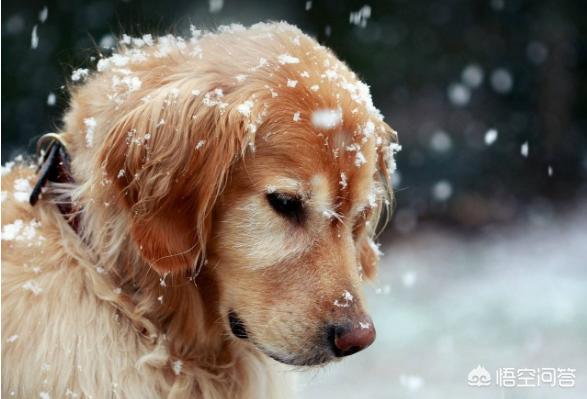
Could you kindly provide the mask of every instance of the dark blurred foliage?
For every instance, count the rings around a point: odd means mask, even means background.
[[[587,48],[586,31],[587,7],[583,1],[540,1],[522,0],[368,1],[372,13],[364,27],[349,23],[350,13],[360,10],[366,3],[355,1],[315,0],[308,11],[307,1],[248,1],[226,0],[221,10],[212,14],[208,1],[65,1],[27,1],[4,1],[2,7],[2,154],[4,161],[18,153],[32,150],[35,137],[57,128],[68,99],[64,86],[74,68],[93,65],[92,58],[105,51],[117,34],[187,32],[190,22],[203,29],[234,22],[246,24],[269,20],[285,20],[295,24],[331,48],[372,87],[375,103],[398,133],[404,150],[397,155],[400,175],[396,176],[398,205],[394,225],[399,232],[407,232],[424,220],[437,220],[465,227],[488,226],[531,214],[546,215],[585,197],[587,169]],[[488,128],[498,130],[498,140],[489,146],[483,141]],[[38,24],[39,47],[31,50],[31,30]],[[38,13],[47,5],[48,19],[41,24]],[[56,93],[56,105],[47,105],[48,94]],[[526,141],[530,152],[527,158],[519,152]]]

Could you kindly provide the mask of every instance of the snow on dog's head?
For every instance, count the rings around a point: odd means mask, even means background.
[[[76,178],[94,188],[94,204],[115,203],[125,211],[133,247],[146,264],[161,272],[177,273],[201,267],[205,283],[214,285],[217,299],[210,302],[210,311],[225,321],[226,329],[275,359],[292,364],[318,364],[369,346],[374,338],[374,328],[365,310],[359,282],[374,275],[378,256],[371,241],[381,210],[392,199],[387,166],[393,164],[389,144],[397,139],[372,102],[368,88],[332,52],[289,24],[271,23],[245,28],[237,24],[208,34],[193,28],[191,37],[124,37],[116,54],[99,60],[96,69],[74,91],[71,110],[65,119]]]

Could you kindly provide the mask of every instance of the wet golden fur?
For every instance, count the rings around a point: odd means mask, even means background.
[[[107,60],[82,84],[74,86],[62,130],[71,156],[75,185],[52,184],[34,209],[14,196],[15,185],[24,178],[34,184],[36,171],[25,162],[15,165],[3,178],[2,227],[22,223],[19,237],[2,240],[2,394],[34,399],[46,391],[51,397],[136,398],[272,398],[286,395],[286,376],[266,354],[291,364],[313,364],[331,360],[327,351],[321,348],[321,326],[334,319],[359,317],[365,313],[360,288],[361,276],[373,277],[378,256],[371,240],[383,202],[390,194],[385,154],[392,132],[369,103],[351,89],[341,89],[340,81],[356,84],[356,76],[329,51],[295,28],[283,23],[231,29],[185,41],[168,38],[170,46],[133,44],[121,48],[118,53],[132,58],[123,66]],[[265,197],[275,189],[304,199],[305,225],[295,225],[272,210]],[[81,211],[81,238],[69,227],[53,202],[71,196]],[[337,109],[343,123],[321,131],[311,124],[313,110]],[[239,340],[231,334],[226,314],[234,309],[247,324],[249,340]],[[333,306],[345,291],[355,299],[347,306]],[[132,56],[141,52],[145,58],[134,63]],[[329,70],[336,71],[336,78],[323,75]],[[284,53],[299,60],[281,59]]]

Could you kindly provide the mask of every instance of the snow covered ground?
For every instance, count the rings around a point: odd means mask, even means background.
[[[424,229],[383,249],[385,253],[377,283],[367,288],[368,302],[377,330],[377,339],[372,347],[341,362],[321,369],[300,374],[300,398],[417,398],[422,399],[533,398],[566,399],[587,397],[587,206],[563,216],[553,217],[536,217],[531,221],[511,227],[497,228],[483,235],[469,236],[442,230]],[[572,388],[549,387],[505,388],[495,385],[495,374],[498,368],[576,368],[576,386]],[[489,387],[472,387],[467,384],[467,374],[478,365],[484,366],[492,375],[493,379]]]

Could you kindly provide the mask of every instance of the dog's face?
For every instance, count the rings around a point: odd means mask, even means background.
[[[356,352],[371,344],[375,336],[374,326],[365,309],[360,286],[364,274],[372,275],[376,254],[368,236],[372,215],[380,204],[381,185],[376,174],[377,153],[374,139],[363,143],[360,150],[365,162],[357,166],[357,153],[345,150],[353,144],[353,135],[340,126],[328,132],[321,132],[312,125],[291,123],[279,134],[269,136],[258,144],[255,153],[236,167],[216,210],[216,225],[212,241],[211,266],[216,268],[221,286],[221,313],[234,334],[249,341],[274,359],[290,364],[301,365],[317,364]]]
[[[160,59],[149,60],[133,70],[144,82],[135,96],[135,105],[128,105],[125,116],[112,124],[99,159],[101,168],[114,184],[118,198],[130,210],[131,235],[141,256],[160,273],[202,267],[217,285],[219,316],[227,331],[279,361],[296,365],[318,364],[353,353],[372,344],[376,331],[367,313],[360,289],[361,279],[373,277],[379,253],[371,240],[383,207],[391,197],[388,169],[389,143],[394,134],[371,104],[367,87],[356,80],[356,76],[330,52],[288,25],[270,25],[247,31],[208,37],[197,43],[199,50],[212,55],[186,65],[185,57],[175,57],[182,62],[163,66]],[[105,88],[114,80],[116,69],[105,72]],[[161,73],[174,77],[161,86]],[[217,48],[230,49],[225,56]],[[238,75],[239,67],[247,74]]]

